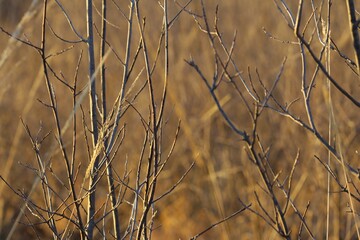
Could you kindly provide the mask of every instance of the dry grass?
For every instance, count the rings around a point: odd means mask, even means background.
[[[212,224],[244,207],[239,200],[252,205],[253,211],[262,212],[255,195],[270,214],[274,211],[257,170],[249,159],[245,143],[229,128],[216,108],[204,84],[184,60],[191,55],[207,76],[211,77],[213,66],[212,52],[206,34],[199,31],[192,17],[184,12],[170,30],[170,70],[168,100],[164,117],[167,122],[162,140],[164,156],[170,151],[177,124],[181,119],[181,131],[172,157],[159,179],[158,194],[173,186],[194,160],[196,165],[173,193],[158,203],[153,239],[188,239]],[[326,209],[327,193],[327,172],[314,156],[318,157],[326,162],[328,151],[313,135],[289,119],[266,109],[258,122],[258,133],[265,148],[271,147],[269,162],[276,173],[281,172],[279,178],[280,182],[286,181],[298,151],[300,155],[293,177],[292,198],[302,214],[308,205],[306,220],[317,239],[326,239],[326,214],[330,213],[329,239],[357,239],[353,216],[349,212],[349,199],[347,193],[343,193],[335,181],[331,178],[330,212]],[[3,167],[0,173],[14,188],[29,192],[34,179],[34,172],[30,170],[36,163],[31,144],[19,119],[20,115],[35,135],[42,123],[42,136],[49,131],[55,132],[51,111],[35,100],[48,101],[38,54],[28,47],[11,40],[4,34],[0,34],[0,57],[7,56],[6,60],[0,67],[0,160]],[[220,26],[227,45],[231,43],[234,30],[238,32],[234,57],[240,69],[249,82],[248,67],[252,78],[256,80],[256,69],[264,83],[269,89],[279,71],[284,56],[288,57],[283,74],[274,94],[283,105],[301,97],[300,58],[298,46],[279,42],[271,39],[263,33],[262,27],[281,40],[296,41],[293,32],[286,24],[272,1],[255,0],[251,1],[226,0],[219,3]],[[332,96],[337,132],[336,143],[342,146],[343,158],[357,168],[360,158],[360,110],[333,88]],[[260,217],[248,211],[244,212],[206,233],[202,239],[257,239],[281,239]],[[137,112],[131,108],[121,121],[127,124],[126,137],[114,162],[114,170],[121,176],[127,160],[130,184],[135,182],[137,162],[144,136],[142,125]],[[0,239],[5,239],[23,203],[4,183],[0,181]],[[224,108],[237,125],[249,132],[252,128],[251,120],[238,95],[225,83],[217,93]],[[163,13],[156,1],[140,1],[143,6],[143,16],[147,16],[146,33],[151,63],[155,58]],[[332,7],[332,35],[338,47],[349,57],[353,56],[350,34],[342,29],[348,29],[345,4],[335,0]],[[321,73],[313,92],[312,106],[319,131],[327,138],[329,121],[327,82]],[[331,73],[356,99],[360,98],[359,81],[335,52],[332,57]],[[126,23],[110,2],[109,21],[121,29],[109,26],[109,42],[121,57],[125,52]],[[75,44],[72,50],[49,60],[56,72],[62,72],[70,82],[74,73],[80,50],[86,50],[86,44]],[[17,5],[12,1],[2,0],[1,10],[7,5],[7,15],[1,15],[0,26],[12,32],[18,25],[29,0]],[[109,102],[113,102],[119,91],[122,68],[115,55],[111,54],[107,60],[108,96]],[[65,86],[54,80],[60,112],[60,120],[64,123],[72,111],[71,96]],[[75,39],[68,26],[59,8],[52,4],[49,22],[58,34],[67,39]],[[81,33],[85,34],[84,13],[83,4],[63,0],[63,4]],[[39,13],[24,23],[22,31],[32,43],[39,44],[41,17]],[[291,207],[286,214],[292,238],[297,238],[300,221]],[[82,162],[80,173],[85,174],[89,154],[84,143],[79,143],[76,157],[77,163]],[[52,168],[56,174],[66,179],[60,152],[56,152],[51,156]],[[34,230],[21,223],[17,228],[13,239],[35,238]],[[48,52],[57,52],[72,45],[60,41],[49,33]],[[143,94],[134,103],[134,108],[146,117],[149,111],[148,96]],[[163,69],[159,68],[154,73],[156,96],[161,96]],[[84,60],[80,65],[79,86],[83,86],[87,81],[87,64]],[[45,158],[55,139],[52,133],[41,147],[41,153]],[[299,101],[293,105],[293,112],[302,119],[306,119],[303,103]],[[342,167],[334,161],[331,166],[343,185],[345,182]],[[46,226],[36,226],[35,231],[44,239],[51,237]],[[206,1],[209,20],[214,18],[215,1]],[[123,204],[119,209],[122,218],[129,219],[128,204]],[[51,179],[59,194],[64,195],[63,186],[55,179]],[[199,0],[190,5],[194,12],[201,13]],[[105,179],[98,189],[100,195],[107,194]],[[71,133],[65,133],[65,146],[71,148]],[[170,16],[176,13],[178,7],[170,0]],[[314,71],[316,65],[309,60],[308,72]],[[32,200],[42,202],[41,194],[34,194]],[[282,205],[286,201],[281,192],[276,190]],[[126,13],[128,8],[124,1],[117,1]],[[354,201],[357,221],[360,202]],[[127,191],[125,199],[132,202],[133,194]],[[134,72],[140,72],[142,66],[138,64],[134,67]],[[290,8],[296,13],[297,3],[291,3]],[[357,178],[351,178],[356,187],[360,186]],[[164,60],[161,56],[158,65],[163,66]],[[100,1],[95,1],[95,6],[100,9]],[[101,26],[97,15],[96,26]],[[314,43],[314,47],[319,50],[321,46]],[[27,219],[23,217],[20,222],[27,223]],[[138,41],[132,45],[136,51]],[[308,236],[304,230],[303,236],[306,240]],[[84,132],[77,137],[83,139]],[[134,39],[140,39],[136,32]],[[142,85],[143,79],[135,86]],[[79,120],[79,130],[83,126]],[[80,188],[81,181],[75,187]]]

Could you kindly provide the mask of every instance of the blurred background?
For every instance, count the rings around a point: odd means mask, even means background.
[[[174,185],[194,160],[196,166],[173,193],[158,203],[154,239],[188,239],[209,226],[243,207],[240,201],[252,205],[253,209],[262,212],[256,201],[255,192],[269,212],[273,213],[268,196],[264,193],[258,171],[250,161],[242,143],[227,125],[217,110],[205,85],[195,72],[183,61],[192,58],[210,80],[214,70],[213,53],[206,34],[200,31],[193,18],[184,11],[170,30],[170,54],[169,97],[166,107],[163,146],[164,152],[169,152],[180,119],[181,131],[173,154],[159,181],[159,194]],[[35,136],[41,127],[41,135],[53,131],[40,148],[45,159],[54,141],[55,128],[52,112],[37,100],[48,102],[48,95],[42,73],[41,58],[35,50],[0,33],[0,165],[0,174],[15,188],[29,193],[35,176],[32,166],[37,165],[30,141],[21,123],[21,117]],[[235,30],[237,34],[234,56],[237,66],[246,80],[260,78],[269,89],[280,70],[283,59],[287,57],[283,75],[274,94],[283,105],[299,98],[292,108],[293,113],[306,121],[301,89],[301,62],[298,45],[285,42],[297,40],[273,1],[252,0],[235,0],[205,1],[208,17],[213,25],[215,9],[219,5],[219,28],[226,42],[230,46]],[[304,211],[310,202],[306,217],[311,229],[318,239],[325,239],[326,213],[327,172],[314,156],[325,160],[328,152],[313,135],[292,121],[267,109],[259,120],[258,132],[265,148],[271,147],[269,154],[270,163],[277,172],[282,172],[279,177],[282,181],[286,180],[298,151],[300,152],[299,163],[294,175],[292,197],[300,211]],[[40,45],[42,1],[22,0],[0,0],[0,27],[22,39],[27,39],[34,45]],[[332,93],[337,130],[345,159],[355,167],[359,166],[360,154],[360,111],[334,89]],[[277,239],[281,238],[258,216],[246,211],[206,233],[202,239]],[[80,52],[85,51],[79,72],[79,89],[88,82],[86,47],[85,43],[72,44],[61,41],[48,31],[46,52],[54,54],[65,49],[72,48],[62,54],[51,57],[49,61],[55,72],[60,73],[71,83],[73,78]],[[129,161],[128,170],[133,170],[129,178],[133,182],[144,133],[138,114],[130,109],[121,121],[127,124],[127,133],[114,164],[119,175],[123,174],[125,161]],[[349,199],[332,179],[330,239],[356,239],[356,228],[348,207]],[[127,23],[120,12],[128,13],[128,1],[114,1],[108,2],[108,42],[122,59],[125,54]],[[338,48],[346,55],[353,59],[353,53],[345,3],[335,0],[332,6],[331,35]],[[146,19],[146,34],[150,56],[150,63],[154,64],[162,23],[162,10],[157,1],[140,1],[142,14]],[[217,94],[228,114],[241,129],[251,132],[251,121],[240,98],[230,85],[223,83]],[[0,181],[0,239],[5,239],[23,203],[4,183]],[[314,118],[320,132],[327,138],[328,130],[327,80],[321,73],[313,91],[312,103]],[[360,81],[335,52],[331,57],[331,72],[335,79],[356,98],[360,98]],[[48,22],[56,34],[68,40],[77,40],[61,10],[55,2],[50,0]],[[121,86],[122,66],[113,53],[106,62],[109,95],[108,102],[113,102]],[[63,5],[79,33],[86,37],[85,1],[61,0]],[[72,110],[72,95],[59,81],[53,80],[63,124]],[[159,101],[162,89],[164,60],[161,54],[154,73],[155,89]],[[12,239],[31,239],[35,237],[34,230],[27,226],[27,220],[23,218]],[[58,176],[66,177],[60,152],[51,155],[52,167]],[[148,96],[142,93],[133,105],[146,117],[149,110]],[[287,212],[293,238],[297,237],[300,221],[292,209]],[[100,28],[101,1],[95,0],[94,5],[95,27]],[[175,15],[187,1],[169,2],[170,18]],[[88,161],[85,143],[79,143],[77,154],[78,161]],[[200,1],[194,0],[187,9],[201,15]],[[43,239],[49,237],[46,227],[36,226],[36,230]],[[308,56],[307,68],[310,77],[316,66]],[[128,217],[129,212],[126,204],[119,207],[122,218]],[[344,184],[341,167],[334,163],[333,169]],[[139,39],[136,27],[132,48],[135,53]],[[297,7],[297,1],[288,1],[289,7],[295,15]],[[311,16],[311,6],[306,2],[304,19]],[[321,45],[314,38],[312,47],[319,52]],[[136,76],[142,68],[141,59],[134,69]],[[263,29],[282,41],[276,41],[264,33]],[[64,137],[71,147],[71,133]],[[99,39],[97,35],[96,56],[99,52]],[[139,88],[145,80],[145,76],[134,88]],[[61,184],[55,181],[54,185],[62,191]],[[79,171],[86,172],[85,162]],[[41,199],[40,195],[33,195],[33,199]],[[315,27],[311,21],[309,29]]]

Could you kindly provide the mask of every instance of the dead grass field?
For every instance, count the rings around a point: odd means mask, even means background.
[[[169,30],[169,81],[161,139],[161,154],[165,157],[171,150],[179,120],[181,125],[176,145],[168,162],[158,178],[155,196],[159,196],[177,182],[194,161],[195,166],[171,194],[156,203],[152,239],[189,239],[208,227],[244,207],[243,202],[251,207],[205,233],[198,239],[281,239],[280,235],[261,216],[276,218],[274,205],[255,164],[251,161],[247,145],[229,126],[215,104],[206,86],[197,73],[185,60],[192,58],[208,79],[212,79],[214,71],[213,51],[207,35],[199,29],[192,16],[183,11]],[[35,138],[40,128],[39,138],[49,135],[41,144],[39,155],[51,163],[46,169],[51,187],[64,198],[67,193],[67,177],[61,153],[57,147],[57,135],[52,110],[41,103],[49,104],[48,92],[45,85],[41,58],[35,50],[8,37],[5,33],[0,33],[0,158],[1,164],[0,175],[13,187],[12,191],[4,181],[0,181],[0,239],[6,239],[14,224],[18,222],[12,239],[49,239],[53,237],[45,224],[36,225],[36,219],[25,207],[25,213],[20,219],[16,219],[24,202],[13,190],[29,194],[36,177],[37,162],[30,140],[21,122],[21,117]],[[317,239],[358,239],[360,202],[359,179],[352,175],[332,156],[330,165],[336,180],[332,177],[328,181],[328,172],[317,158],[327,163],[329,151],[312,133],[288,118],[266,107],[257,121],[257,136],[266,152],[267,161],[265,165],[274,171],[273,184],[283,183],[286,189],[297,153],[298,162],[292,176],[291,199],[301,214],[305,213],[306,224]],[[237,33],[233,57],[242,75],[249,84],[251,78],[261,97],[265,94],[258,78],[269,90],[279,73],[283,60],[287,57],[281,77],[272,95],[282,104],[286,105],[297,99],[290,108],[293,114],[308,123],[302,92],[302,69],[299,45],[286,43],[298,41],[273,1],[253,0],[254,1],[236,0],[216,1],[208,0],[204,3],[212,27],[218,3],[219,28],[226,44],[231,45],[235,29]],[[321,71],[317,76],[310,103],[317,129],[325,139],[329,140],[329,123],[331,127],[330,145],[342,153],[342,159],[358,170],[360,159],[360,110],[334,87],[330,89],[334,119],[330,121],[328,80]],[[135,186],[138,161],[144,139],[144,122],[148,120],[150,111],[149,94],[145,92],[140,94],[119,122],[126,125],[125,137],[113,162],[114,173],[121,179],[126,169],[128,185]],[[123,59],[126,51],[127,23],[118,8],[128,15],[129,1],[116,1],[117,5],[108,0],[108,43],[114,50],[106,60],[107,98],[110,109],[121,88],[122,64],[117,58],[116,53]],[[47,53],[56,53],[65,49],[70,49],[47,60],[55,72],[71,84],[81,50],[83,55],[78,74],[78,91],[89,82],[87,47],[85,43],[66,43],[47,30]],[[41,43],[42,2],[29,18],[21,20],[31,4],[31,0],[22,1],[0,0],[0,27],[11,33],[21,26],[19,38],[27,39],[37,46]],[[253,130],[253,122],[241,97],[225,79],[215,92],[224,110],[236,125],[250,135]],[[340,51],[351,59],[355,59],[345,1],[333,1],[331,8],[331,37]],[[145,33],[150,63],[155,61],[164,12],[157,1],[143,0],[139,2],[142,14],[146,18]],[[360,81],[340,55],[331,50],[330,62],[331,76],[356,99],[360,99]],[[75,158],[79,168],[79,179],[74,185],[79,190],[90,158],[85,141],[81,110],[77,110],[78,143]],[[68,40],[77,40],[61,10],[54,1],[49,1],[47,21],[57,34]],[[60,122],[63,126],[72,112],[72,95],[68,88],[51,76],[59,111]],[[86,34],[86,20],[85,1],[61,1],[81,36]],[[294,209],[290,206],[284,214],[292,239],[311,239]],[[155,102],[160,105],[164,76],[164,58],[161,54],[153,74]],[[122,232],[128,224],[134,194],[129,190],[124,193],[123,203],[118,206]],[[105,177],[97,184],[99,218],[103,213],[102,205],[109,196]],[[95,0],[94,27],[101,28],[101,1]],[[306,66],[309,82],[317,65],[306,51]],[[39,184],[30,197],[35,203],[43,204],[42,190]],[[279,188],[274,187],[274,193],[284,210],[288,199]],[[72,131],[63,133],[65,149],[70,153],[73,139]],[[140,36],[137,25],[133,33],[132,58],[138,46]],[[174,1],[169,1],[169,15],[171,19],[181,9]],[[86,95],[83,105],[85,120],[90,127],[89,103]],[[132,82],[144,67],[142,57],[134,66]],[[194,0],[187,9],[201,15],[200,0]],[[99,64],[99,43],[101,39],[95,30],[95,60]],[[303,26],[312,13],[310,4],[305,0]],[[135,92],[146,80],[145,71],[133,87]],[[318,54],[322,46],[314,36],[311,45]],[[287,1],[291,10],[296,15],[298,1]],[[310,21],[305,37],[310,39],[314,23]],[[57,222],[59,229],[65,228],[68,222],[62,219]],[[241,88],[247,102],[253,99]],[[103,239],[96,229],[94,239]],[[279,40],[271,39],[263,29]],[[99,82],[97,88],[99,99],[101,87]],[[346,189],[353,195],[351,203]],[[360,11],[360,5],[356,1],[356,8]],[[188,1],[178,1],[181,6]],[[109,233],[105,239],[113,239]],[[330,226],[326,227],[328,216]],[[314,1],[317,7],[320,1]],[[322,14],[326,14],[325,6]]]

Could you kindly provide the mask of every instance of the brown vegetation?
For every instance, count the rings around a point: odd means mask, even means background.
[[[360,4],[352,6],[353,1],[228,0],[224,1],[185,0],[179,1],[122,1],[114,0],[60,1],[32,0],[20,1],[0,0],[0,160],[3,167],[0,171],[0,239],[134,239],[312,239],[359,239],[360,221],[359,164],[360,158],[360,94],[359,71],[360,43],[358,37]],[[92,3],[93,22],[88,23],[85,2]],[[107,4],[106,21],[104,15],[103,3]]]

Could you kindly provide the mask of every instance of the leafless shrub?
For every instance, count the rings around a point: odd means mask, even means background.
[[[358,165],[359,156],[350,152],[359,148],[359,99],[358,90],[360,52],[358,15],[354,1],[348,0],[343,4],[348,16],[346,31],[352,39],[348,49],[337,42],[332,0],[291,1],[274,0],[270,10],[268,1],[257,1],[267,7],[267,12],[282,19],[273,30],[263,21],[264,28],[243,33],[250,23],[237,26],[225,20],[232,16],[223,9],[254,13],[245,7],[245,1],[225,1],[216,7],[212,1],[197,0],[152,2],[144,1],[86,0],[86,7],[81,13],[71,7],[79,4],[71,1],[34,1],[15,30],[11,31],[0,25],[1,31],[9,40],[0,58],[1,74],[12,56],[20,53],[20,48],[30,50],[34,65],[41,65],[31,88],[18,126],[14,134],[4,170],[1,174],[0,197],[9,190],[23,202],[4,235],[9,240],[24,224],[33,238],[74,239],[143,239],[181,237],[196,239],[203,237],[230,239],[241,237],[250,239],[337,238],[359,238],[358,213],[360,196],[358,185],[360,175]],[[26,148],[19,145],[30,146],[32,155],[19,160],[20,168],[34,177],[26,189],[19,188],[11,180],[16,154]],[[263,59],[264,66],[255,69],[244,65],[243,53]],[[273,45],[289,50],[275,63],[271,54]],[[259,31],[265,40],[242,37]],[[262,56],[256,47],[259,43],[268,44]],[[4,216],[5,203],[0,201],[0,219]],[[5,99],[7,87],[0,91],[0,103]],[[180,51],[192,56],[182,62]],[[33,99],[42,107],[35,114]],[[12,67],[12,71],[20,69],[23,60]],[[27,24],[36,25],[28,36]],[[251,18],[252,23],[261,19],[260,14]],[[252,2],[247,4],[257,9],[261,7]],[[180,37],[183,27],[187,41]],[[248,50],[244,41],[253,41]],[[349,128],[343,126],[346,121],[352,122]],[[28,116],[34,117],[39,124],[29,120]],[[276,70],[266,68],[277,65]]]

